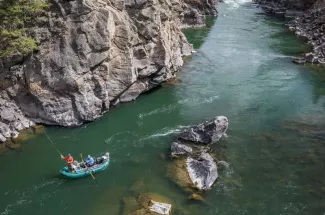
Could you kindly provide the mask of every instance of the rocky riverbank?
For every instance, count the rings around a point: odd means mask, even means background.
[[[295,17],[288,24],[289,29],[295,32],[299,36],[307,38],[308,42],[313,48],[311,52],[293,58],[293,62],[301,64],[306,63],[316,64],[320,64],[325,65],[325,1],[321,0],[311,0],[307,1],[301,0],[292,2],[288,0],[277,0],[269,1],[259,0],[255,0],[262,8],[265,12],[272,14],[289,17]]]
[[[174,77],[179,68],[183,65],[182,57],[192,54],[193,49],[181,31],[181,27],[192,27],[204,25],[206,15],[217,15],[216,0],[159,0],[140,1],[126,0],[90,0],[86,1],[78,0],[67,1],[59,0],[52,0],[48,18],[39,20],[33,32],[35,37],[40,44],[39,51],[15,65],[10,62],[1,62],[0,75],[0,143],[17,136],[19,131],[39,123],[51,125],[74,126],[97,119],[111,107],[121,102],[127,102],[136,99],[140,94],[158,86],[163,82]]]

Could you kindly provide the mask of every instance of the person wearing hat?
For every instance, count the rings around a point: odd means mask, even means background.
[[[89,155],[88,156],[85,161],[86,165],[89,167],[93,166],[95,163],[95,159]]]
[[[70,153],[69,152],[68,156],[64,157],[65,156],[61,155],[61,158],[66,161],[68,166],[71,171],[74,171],[75,170],[75,166],[73,165],[74,161],[74,160]]]

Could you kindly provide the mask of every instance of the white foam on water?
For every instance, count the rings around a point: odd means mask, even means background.
[[[0,215],[6,215],[10,214],[15,211],[15,207],[16,208],[23,205],[27,205],[31,203],[32,203],[31,196],[32,198],[33,193],[37,192],[39,189],[52,185],[60,186],[64,181],[63,179],[58,179],[54,178],[50,180],[48,180],[46,181],[35,185],[30,188],[25,192],[19,192],[15,190],[16,191],[11,192],[9,191],[4,194],[7,195],[12,195],[17,196],[18,199],[13,203],[7,205],[7,206],[3,212],[0,212]],[[53,194],[53,193],[47,193],[49,199]],[[56,191],[53,192],[55,193]],[[44,199],[39,199],[42,200]]]
[[[224,0],[224,4],[225,3],[229,5],[233,8],[237,8],[241,5],[249,2],[252,2],[252,0]]]
[[[204,104],[211,103],[216,100],[219,99],[219,96],[217,95],[213,96],[212,96],[203,100],[204,101],[200,102]]]
[[[160,113],[169,113],[176,109],[178,107],[174,104],[169,104],[171,105],[164,106],[160,108],[158,108],[154,110],[147,113],[143,113],[139,114],[139,118],[142,119],[147,116],[149,116]]]
[[[139,139],[139,142],[147,140],[154,139],[161,137],[169,136],[169,135],[178,133],[184,129],[184,128],[188,128],[190,126],[184,126],[180,125],[174,128],[172,128],[166,127],[160,130],[159,131],[152,134],[144,137],[144,138]]]
[[[196,98],[188,98],[181,100],[177,101],[177,103],[175,104],[164,105],[164,106],[157,108],[149,112],[145,113],[140,113],[138,117],[140,121],[141,120],[145,117],[146,117],[161,113],[170,113],[177,109],[180,106],[178,105],[189,104],[199,105],[204,104],[211,103],[216,100],[220,98],[219,95],[213,95],[211,96],[206,98],[202,98],[199,96]],[[137,122],[139,126],[143,126],[143,124],[138,121],[139,122]]]
[[[128,131],[124,132],[120,132],[113,135],[109,137],[105,140],[105,143],[109,143],[112,142],[115,138],[116,137],[120,135],[123,135],[132,133],[134,132]],[[120,143],[120,140],[119,141]]]

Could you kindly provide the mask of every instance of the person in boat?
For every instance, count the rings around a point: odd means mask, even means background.
[[[79,166],[77,161],[74,161],[74,160],[70,153],[69,152],[68,156],[64,157],[65,156],[61,155],[61,158],[67,162],[68,167],[70,171],[74,172],[78,167]]]
[[[93,166],[95,163],[96,163],[94,158],[89,155],[88,156],[85,161],[85,164],[89,167]]]

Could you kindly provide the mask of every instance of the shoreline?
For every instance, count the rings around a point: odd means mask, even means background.
[[[325,66],[325,24],[322,20],[325,16],[325,5],[320,5],[321,9],[316,9],[317,3],[316,1],[312,6],[308,7],[294,8],[298,5],[291,4],[286,2],[286,0],[265,1],[263,0],[254,0],[258,7],[261,7],[263,11],[267,14],[292,19],[286,25],[290,31],[295,33],[298,36],[306,39],[306,43],[312,46],[312,51],[304,53],[300,56],[293,56],[292,61],[297,64],[311,64],[316,65]],[[289,4],[286,6],[284,5]]]

